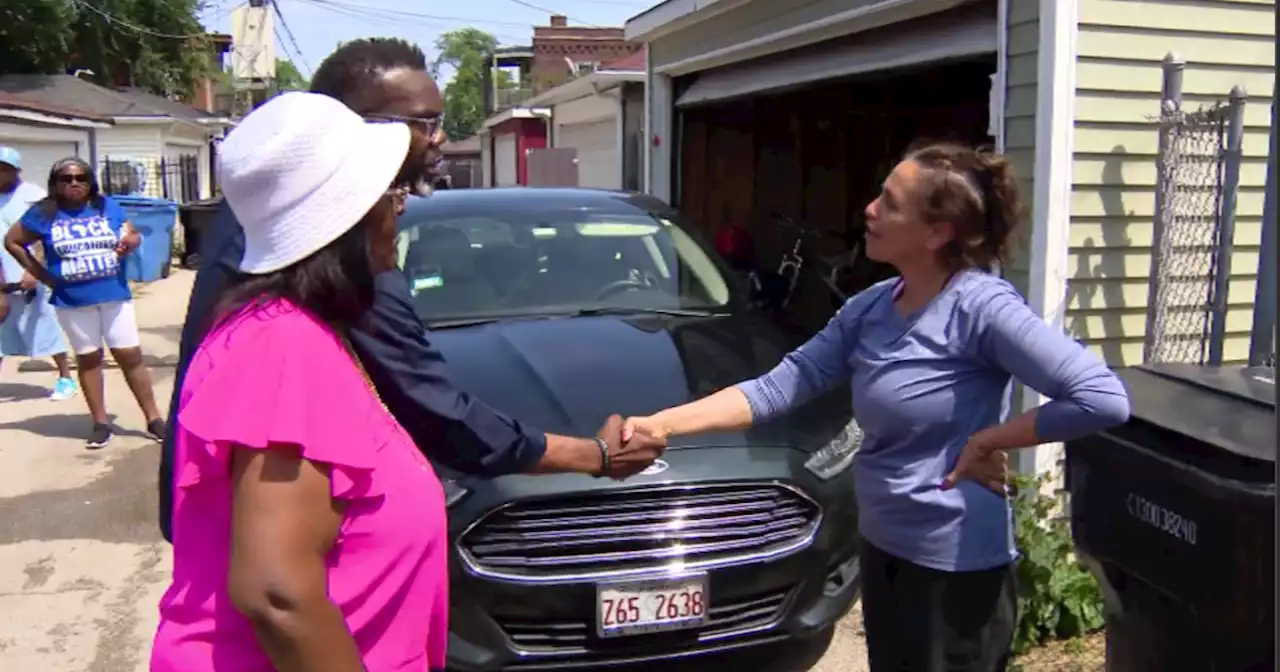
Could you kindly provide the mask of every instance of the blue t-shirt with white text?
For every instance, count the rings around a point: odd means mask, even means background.
[[[119,204],[109,197],[103,197],[101,210],[89,203],[77,210],[58,210],[51,218],[40,203],[29,209],[19,222],[23,227],[41,237],[44,246],[47,266],[57,281],[53,288],[51,303],[58,307],[83,307],[132,299],[123,260],[115,251],[128,216]]]

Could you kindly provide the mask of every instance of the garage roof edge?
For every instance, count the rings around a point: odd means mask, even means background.
[[[607,86],[629,82],[644,82],[646,78],[644,71],[611,71],[601,70],[584,76],[578,77],[542,93],[526,101],[526,105],[532,107],[542,107],[553,106],[600,93],[599,86]]]
[[[627,41],[639,41],[646,42],[705,21],[730,9],[746,4],[752,0],[666,0],[628,19],[624,27],[624,36]]]
[[[38,103],[17,98],[0,93],[0,113],[10,117],[61,125],[104,128],[110,127],[113,123],[111,119],[68,108]],[[26,114],[11,114],[16,111]]]
[[[863,32],[887,25],[902,23],[967,4],[980,4],[980,0],[872,0],[865,3],[738,42],[653,67],[655,72],[675,76],[757,58],[845,35]],[[694,23],[673,24],[671,28],[644,38],[647,42],[662,34],[669,34],[686,28]],[[743,0],[727,10],[751,0]]]
[[[513,107],[502,111],[490,117],[483,122],[481,128],[482,132],[490,129],[509,120],[521,118],[525,119],[544,118],[549,118],[550,114],[550,110],[544,107],[533,108],[525,107]]]

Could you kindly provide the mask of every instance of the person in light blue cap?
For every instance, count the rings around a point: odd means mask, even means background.
[[[14,257],[0,247],[0,333],[0,370],[6,356],[51,357],[56,365],[59,376],[50,396],[57,401],[75,396],[78,390],[77,384],[71,376],[64,338],[54,309],[50,302],[50,290],[26,272]],[[44,188],[21,180],[21,155],[16,149],[0,145],[0,236],[13,226],[31,205],[47,196]]]

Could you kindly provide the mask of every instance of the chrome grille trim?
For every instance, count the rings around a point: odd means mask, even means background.
[[[457,549],[464,565],[473,575],[522,583],[566,583],[659,575],[674,571],[701,571],[768,560],[794,553],[811,545],[824,516],[820,505],[800,489],[784,482],[753,482],[649,487],[573,495],[571,503],[559,498],[508,503],[491,510],[472,523],[458,536]]]

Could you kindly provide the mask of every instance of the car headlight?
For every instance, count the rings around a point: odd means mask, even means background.
[[[460,485],[454,480],[450,478],[440,478],[443,487],[445,499],[446,509],[450,508],[465,498],[470,492],[468,489]]]
[[[805,467],[821,480],[828,480],[843,472],[851,465],[865,437],[863,432],[855,419],[851,419],[836,437],[814,453],[805,463]]]

